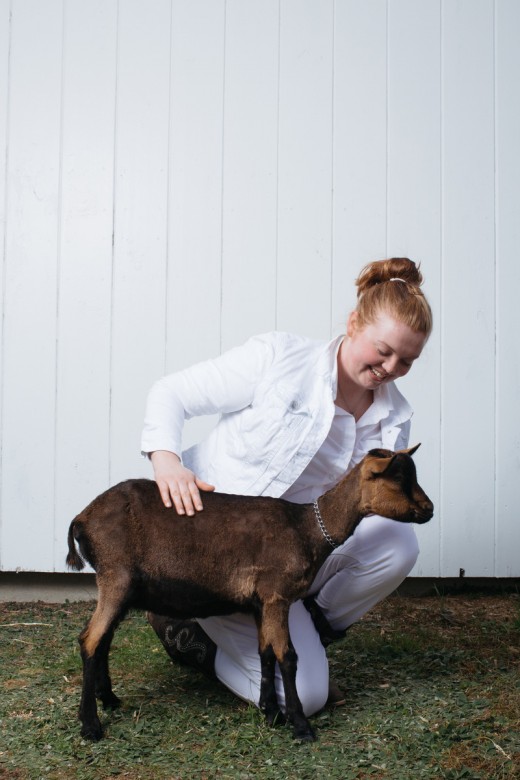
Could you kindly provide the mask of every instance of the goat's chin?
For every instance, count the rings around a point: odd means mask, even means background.
[[[425,511],[414,511],[414,517],[412,521],[418,524],[423,524],[427,522],[431,519],[433,515],[429,512]]]

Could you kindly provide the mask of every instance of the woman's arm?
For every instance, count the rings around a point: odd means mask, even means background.
[[[218,358],[197,364],[192,367],[165,377],[154,384],[148,396],[142,443],[142,452],[150,455],[155,477],[165,506],[174,505],[179,513],[191,515],[202,507],[199,489],[208,490],[215,489],[184,466],[181,461],[182,441],[182,431],[185,419],[201,415],[237,411],[246,407],[252,402],[257,384],[273,362],[276,333],[252,338],[242,346],[228,351]]]

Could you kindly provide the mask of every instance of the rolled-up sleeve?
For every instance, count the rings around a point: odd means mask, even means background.
[[[141,445],[142,454],[148,454],[157,450],[168,450],[181,456],[183,424],[186,419],[196,416],[237,411],[251,404],[258,384],[268,371],[275,358],[277,334],[270,333],[251,338],[244,345],[232,349],[217,358],[199,363],[187,369],[166,376],[154,383],[148,396]]]

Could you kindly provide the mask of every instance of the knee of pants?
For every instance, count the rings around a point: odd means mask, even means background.
[[[400,583],[408,576],[415,565],[419,552],[419,545],[412,527],[391,521],[392,525],[387,531],[387,540],[386,555],[383,556],[382,562],[385,575],[385,579],[392,583]]]
[[[308,717],[313,715],[325,707],[328,697],[328,687],[329,679],[327,670],[326,674],[312,677],[302,680],[298,679],[297,689],[304,713]]]
[[[415,532],[404,534],[400,532],[395,544],[391,548],[391,553],[389,563],[391,573],[395,579],[402,579],[406,578],[416,563],[419,553],[419,547]],[[398,525],[397,529],[398,533],[401,530]],[[408,527],[407,531],[413,530]]]

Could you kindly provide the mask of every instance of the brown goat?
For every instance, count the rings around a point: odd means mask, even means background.
[[[259,706],[270,724],[282,720],[274,685],[275,661],[279,664],[284,685],[287,721],[292,722],[294,737],[307,742],[316,738],[303,710],[295,686],[297,658],[288,631],[288,612],[292,602],[305,597],[316,573],[333,548],[351,535],[362,518],[374,513],[403,522],[427,522],[433,515],[433,505],[417,482],[415,466],[410,456],[418,447],[396,453],[381,449],[372,450],[339,484],[313,504],[296,505],[283,499],[204,493],[204,511],[190,517],[173,515],[175,510],[164,508],[155,482],[141,478],[123,482],[99,496],[73,520],[69,528],[67,565],[79,571],[87,560],[97,572],[98,600],[95,612],[79,638],[83,667],[83,687],[79,714],[82,736],[97,741],[103,734],[97,713],[96,695],[107,708],[120,704],[112,690],[107,657],[115,629],[130,607],[174,617],[200,617],[244,611],[253,613],[257,623],[262,674]]]

